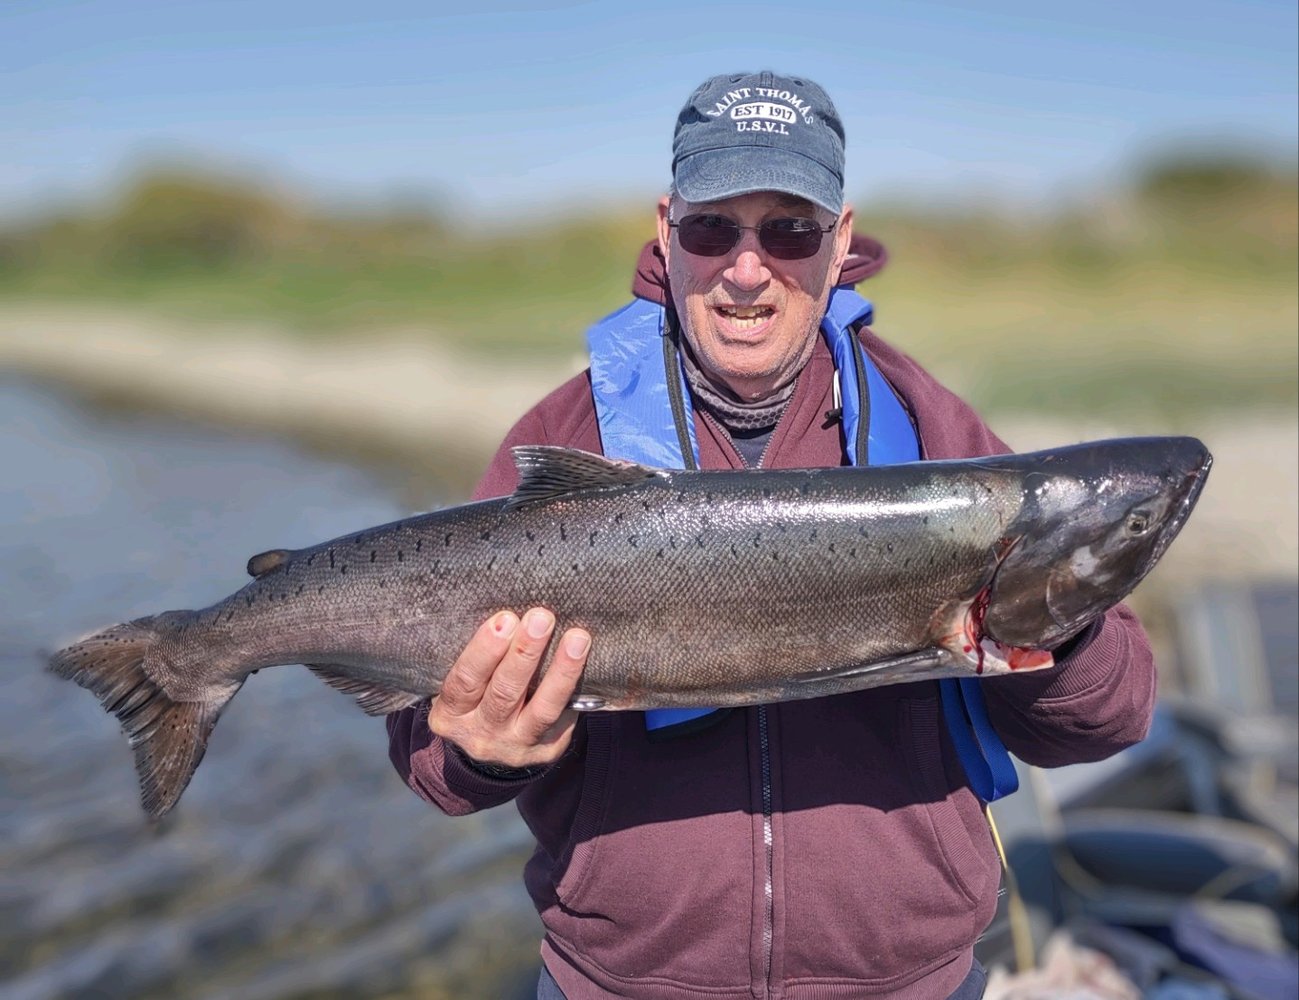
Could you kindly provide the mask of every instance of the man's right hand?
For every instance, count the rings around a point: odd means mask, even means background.
[[[552,613],[543,608],[532,608],[520,619],[510,611],[499,612],[480,627],[449,671],[428,715],[428,724],[433,733],[453,743],[475,762],[518,768],[542,766],[555,762],[569,747],[578,712],[568,708],[584,668],[591,639],[585,630],[573,628],[564,633],[544,676],[529,696],[529,691],[556,624]]]

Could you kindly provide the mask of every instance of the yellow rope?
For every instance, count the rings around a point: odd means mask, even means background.
[[[1035,968],[1035,952],[1029,915],[1020,893],[1014,872],[1010,865],[990,807],[985,805],[985,812],[991,833],[1006,877],[1007,897],[1007,913],[1017,972],[1024,973]]]

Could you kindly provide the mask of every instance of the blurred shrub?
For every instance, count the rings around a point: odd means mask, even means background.
[[[1283,169],[1269,162],[1229,153],[1184,153],[1155,157],[1139,171],[1134,187],[1136,198],[1163,244],[1180,257],[1211,259],[1252,269],[1269,265],[1292,274],[1299,231],[1299,190],[1294,169]]]
[[[1157,156],[1140,168],[1135,188],[1141,199],[1154,203],[1179,207],[1205,205],[1221,202],[1272,196],[1283,178],[1276,170],[1261,160],[1227,154],[1165,153]]]
[[[223,273],[253,265],[330,260],[360,264],[440,254],[447,229],[442,216],[427,200],[409,197],[374,205],[322,209],[302,202],[279,187],[256,179],[213,174],[190,168],[166,167],[145,170],[135,177],[100,210],[62,207],[27,225],[0,225],[0,265],[20,269],[75,269],[156,274],[164,280],[176,272]]]
[[[176,267],[227,267],[232,263],[263,258],[290,238],[297,222],[291,208],[269,192],[249,183],[227,178],[172,172],[145,174],[127,189],[103,224],[103,251],[107,263],[158,270]]]

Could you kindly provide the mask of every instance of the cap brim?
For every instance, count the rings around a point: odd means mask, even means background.
[[[833,213],[841,212],[843,205],[842,181],[833,171],[804,155],[776,147],[748,145],[696,152],[683,158],[675,166],[674,183],[676,192],[687,201],[697,203],[712,202],[751,193],[773,191],[805,198]]]

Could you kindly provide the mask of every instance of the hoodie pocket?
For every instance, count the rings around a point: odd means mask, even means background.
[[[744,714],[738,713],[713,729],[663,742],[650,742],[641,713],[622,712],[589,717],[586,768],[565,867],[554,883],[558,905],[542,916],[549,931],[588,972],[598,966],[601,985],[614,992],[640,995],[629,985],[642,979],[667,979],[691,991],[747,990],[749,978],[748,946],[752,920],[754,846]]]
[[[975,797],[963,785],[949,781],[944,760],[938,698],[880,690],[782,709],[782,768],[786,925],[785,981],[844,979],[858,982],[861,993],[899,988],[968,948],[994,915],[997,898],[996,858]],[[817,934],[796,933],[796,929],[817,927]]]
[[[937,698],[905,700],[900,703],[900,730],[913,783],[922,792],[922,801],[932,832],[932,856],[939,860],[950,880],[970,902],[977,905],[985,901],[990,890],[995,894],[999,873],[997,867],[989,865],[988,843],[990,839],[986,819],[976,797],[966,788],[958,786],[953,792],[944,763],[939,729],[940,723],[940,703]]]

